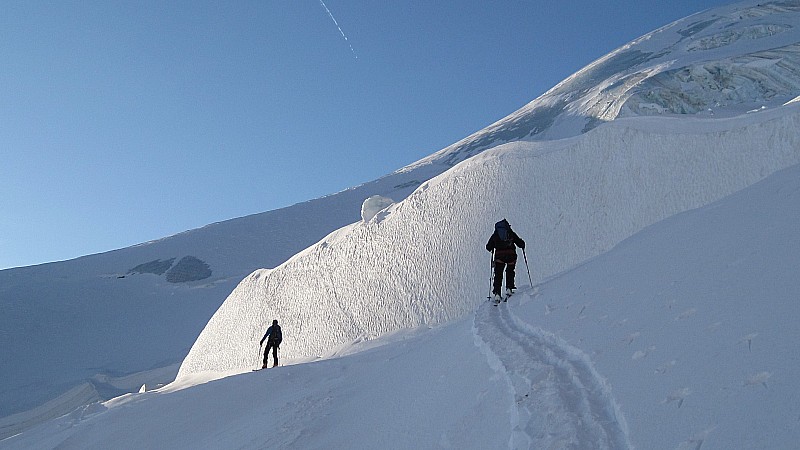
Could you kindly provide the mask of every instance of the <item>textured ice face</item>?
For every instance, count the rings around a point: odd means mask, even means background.
[[[496,218],[507,216],[537,254],[532,272],[538,277],[549,276],[595,256],[647,225],[675,213],[700,206],[742,188],[779,169],[798,162],[797,111],[770,122],[766,117],[717,122],[710,118],[736,115],[767,104],[782,104],[800,95],[800,72],[797,67],[800,38],[800,1],[757,3],[753,2],[710,10],[669,24],[600,58],[510,116],[402,170],[406,175],[433,165],[458,166],[424,184],[380,221],[365,221],[340,229],[275,269],[257,271],[241,282],[208,324],[182,365],[181,374],[207,370],[228,370],[251,365],[252,344],[273,317],[280,317],[288,338],[284,347],[287,357],[318,356],[340,344],[402,328],[448,321],[471,311],[486,286],[488,270],[482,246]],[[703,122],[650,121],[642,116],[685,116],[703,113]],[[504,143],[581,137],[557,142],[516,143],[472,157]],[[636,121],[596,128],[623,116],[640,118]],[[367,216],[378,211],[370,203]]]
[[[278,318],[284,331],[283,353],[288,358],[321,356],[342,344],[404,328],[448,322],[470,313],[488,290],[489,256],[484,247],[498,217],[507,217],[519,235],[524,238],[534,282],[570,268],[605,251],[646,226],[677,213],[706,204],[745,187],[782,168],[800,162],[799,112],[796,105],[724,121],[638,118],[609,124],[577,138],[552,142],[523,142],[508,144],[482,154],[423,184],[379,221],[359,222],[338,230],[275,269],[256,271],[240,283],[204,329],[181,367],[179,377],[193,372],[234,370],[252,366],[259,339],[272,318]]]
[[[618,117],[697,114],[720,118],[732,116],[766,105],[782,104],[800,94],[800,1],[784,1],[733,5],[714,9],[682,19],[643,36],[593,62],[513,114],[424,160],[437,160],[451,166],[496,145],[517,140],[538,140],[559,139],[579,135]]]

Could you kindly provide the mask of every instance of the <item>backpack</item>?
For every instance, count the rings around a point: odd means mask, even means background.
[[[282,342],[282,334],[281,329],[279,325],[274,325],[273,324],[271,333],[269,338],[270,340],[279,344]]]
[[[505,249],[512,248],[514,243],[513,234],[510,225],[507,220],[503,219],[495,224],[495,232],[499,239],[497,247],[499,249]]]

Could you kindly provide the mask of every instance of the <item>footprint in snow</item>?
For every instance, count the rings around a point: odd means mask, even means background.
[[[708,438],[712,431],[714,431],[715,427],[711,427],[706,429],[695,434],[685,441],[679,444],[677,448],[678,450],[689,449],[695,450],[699,450]]]
[[[671,360],[655,369],[655,373],[659,374],[663,374],[673,367],[677,364],[677,360]]]
[[[739,339],[740,340],[736,343],[742,344],[740,343],[747,343],[749,352],[750,351],[752,351],[752,342],[758,335],[758,333],[751,333]]]
[[[767,384],[767,380],[771,377],[772,374],[766,371],[761,372],[750,376],[745,382],[744,386],[753,386],[762,385],[766,388],[768,388]]]
[[[633,343],[641,334],[641,333],[637,331],[630,334],[623,338],[623,342],[625,342],[629,345]]]
[[[696,308],[690,308],[679,315],[674,319],[677,320],[682,320],[686,319],[695,315],[697,311]]]
[[[655,350],[656,348],[655,346],[651,346],[644,350],[639,350],[634,353],[631,358],[633,360],[639,360],[644,358],[648,356],[651,352]]]
[[[662,402],[662,404],[666,404],[674,402],[677,402],[677,406],[679,409],[682,405],[685,399],[691,392],[689,388],[682,388],[674,391],[669,394]]]

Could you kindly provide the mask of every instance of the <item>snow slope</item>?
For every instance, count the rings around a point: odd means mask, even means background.
[[[800,246],[800,166],[795,165],[756,185],[699,210],[677,215],[642,231],[601,256],[541,286],[538,297],[513,310],[525,323],[534,324],[579,348],[591,359],[597,372],[610,381],[617,403],[622,406],[630,431],[630,439],[639,448],[795,449],[800,435],[800,392],[796,380],[800,366],[794,344],[800,336],[797,318],[800,311],[800,281],[797,276]]]
[[[69,398],[71,389],[88,384],[101,391],[101,398],[110,398],[95,377],[116,377],[179,364],[211,316],[239,281],[258,268],[276,266],[334,229],[358,220],[363,199],[376,193],[397,198],[406,196],[420,183],[413,177],[430,175],[424,170],[389,176],[343,192],[278,210],[219,223],[137,246],[69,261],[0,271],[0,347],[5,361],[14,362],[0,365],[0,417],[27,411],[64,393]],[[185,257],[193,257],[207,264],[211,272],[207,278],[171,283],[168,268],[175,268]],[[147,381],[153,384],[174,380],[175,368],[170,376],[159,376]],[[0,419],[0,437],[5,435],[6,420]],[[125,388],[108,392],[113,396],[130,391]],[[84,403],[72,403],[72,409]]]
[[[615,118],[634,116],[696,115],[718,117],[737,115],[749,110],[781,104],[800,94],[800,1],[744,1],[702,12],[679,20],[643,36],[593,62],[511,115],[420,162],[445,161],[453,165],[500,143],[521,140],[550,140],[579,135]]]
[[[792,449],[799,440],[797,372],[800,368],[792,344],[797,341],[800,285],[796,272],[800,243],[800,165],[794,165],[713,204],[670,217],[638,232],[609,251],[573,269],[553,276],[533,290],[525,286],[508,303],[495,307],[476,296],[476,307],[462,319],[431,329],[423,327],[341,347],[320,360],[206,382],[195,374],[162,389],[95,404],[0,442],[2,449],[43,448],[81,449],[106,448],[354,448],[493,448]]]
[[[256,271],[239,284],[206,326],[181,366],[179,376],[204,371],[231,371],[254,365],[254,348],[272,318],[278,319],[285,330],[285,356],[296,358],[322,355],[335,346],[360,338],[373,338],[397,329],[438,324],[463,317],[473,310],[479,297],[475,293],[488,291],[489,260],[484,247],[494,222],[505,216],[528,244],[531,272],[537,282],[604,252],[632,234],[661,219],[703,205],[748,186],[774,171],[800,162],[800,109],[794,104],[774,110],[725,120],[643,118],[612,122],[579,137],[561,141],[506,144],[475,157],[424,184],[407,199],[383,211],[368,222],[357,223],[337,231],[275,269]]]
[[[82,404],[92,391],[102,399],[137,388],[124,382],[109,384],[107,379],[131,379],[124,376],[146,371],[154,376],[144,381],[156,385],[173,377],[163,370],[180,362],[212,314],[240,281],[258,268],[273,268],[336,229],[359,220],[363,200],[376,194],[399,202],[421,184],[466,159],[502,143],[523,140],[543,140],[580,135],[619,117],[643,115],[674,115],[719,118],[777,106],[800,94],[800,72],[797,68],[797,46],[800,41],[800,1],[761,2],[748,1],[694,15],[652,32],[596,61],[508,117],[424,159],[377,180],[329,196],[281,209],[223,222],[129,248],[59,263],[0,271],[0,346],[8,363],[0,366],[0,438],[14,431],[22,423],[36,423],[32,415],[45,418]],[[611,243],[606,241],[580,251],[575,260],[596,254]],[[559,167],[566,174],[550,174],[552,184],[560,176],[577,181],[574,169]],[[452,316],[452,311],[443,313],[411,311],[410,316]],[[196,263],[194,271],[176,270],[185,258]],[[731,183],[731,189],[753,182],[750,171],[744,184]],[[557,254],[562,250],[551,246],[538,250]],[[560,242],[568,241],[569,228],[563,228]],[[553,268],[535,267],[537,277]],[[45,406],[30,410],[51,400],[56,409]],[[550,227],[560,223],[547,216]]]

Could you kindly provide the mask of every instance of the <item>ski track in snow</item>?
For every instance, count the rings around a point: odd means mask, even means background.
[[[481,341],[491,363],[496,358],[503,367],[493,364],[508,380],[513,390],[516,414],[512,413],[512,432],[509,448],[556,449],[632,449],[625,420],[611,393],[609,384],[597,373],[587,355],[550,333],[526,324],[515,316],[509,303],[502,303],[496,307],[492,302],[485,302],[477,309],[474,321],[476,336]],[[515,295],[528,295],[520,291]]]

